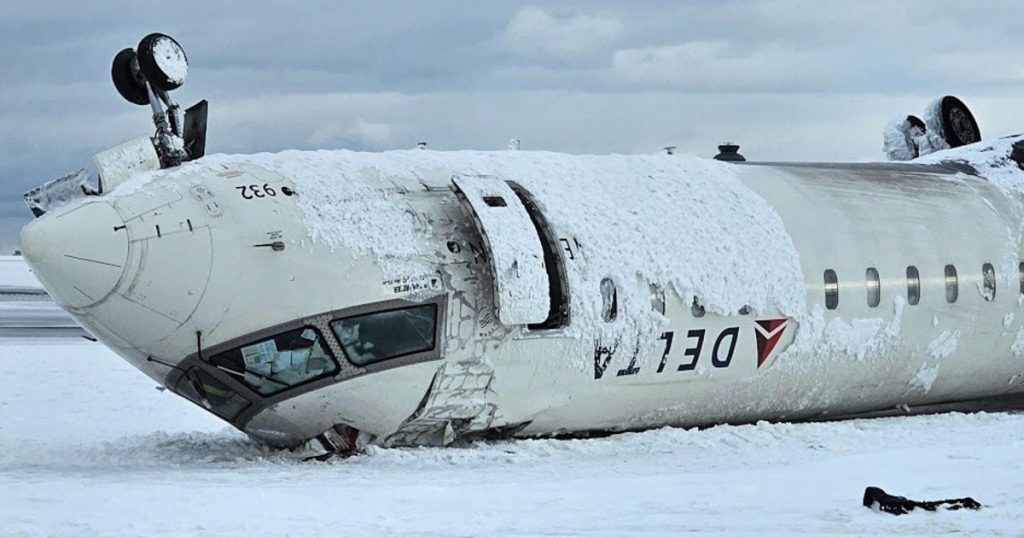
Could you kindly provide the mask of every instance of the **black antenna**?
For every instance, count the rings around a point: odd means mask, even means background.
[[[184,374],[185,370],[178,366],[156,359],[152,358],[151,356],[147,356],[146,360],[149,362],[154,362],[158,364],[163,365],[169,368],[180,371]]]

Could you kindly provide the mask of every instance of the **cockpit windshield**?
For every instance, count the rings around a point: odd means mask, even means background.
[[[238,415],[250,405],[249,401],[209,373],[197,368],[192,368],[179,378],[176,387],[176,392],[217,415],[229,421],[233,421]]]
[[[341,319],[331,323],[331,328],[337,337],[350,361],[360,366],[411,354],[433,350],[435,346],[435,333],[437,317],[437,304],[425,304],[417,306],[378,312]]]
[[[328,376],[338,370],[338,365],[327,349],[318,330],[309,325],[214,355],[208,359],[215,367],[235,377],[262,395],[270,395],[306,382]]]

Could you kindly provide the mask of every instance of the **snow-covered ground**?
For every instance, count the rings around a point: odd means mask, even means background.
[[[53,302],[21,256],[0,256],[0,337],[71,336],[87,335],[70,316]]]
[[[726,534],[771,535],[932,535],[944,533],[1021,536],[1024,529],[1024,414],[954,414],[823,423],[723,426],[700,431],[671,429],[585,440],[538,440],[498,442],[454,449],[378,449],[351,459],[319,463],[264,449],[191,404],[163,391],[100,345],[81,340],[0,341],[0,494],[0,536],[525,536]],[[898,517],[870,511],[859,504],[865,486],[877,485],[893,493],[921,499],[973,496],[986,506],[980,511],[917,513]]]
[[[0,292],[7,290],[37,290],[42,291],[42,286],[34,274],[29,268],[21,256],[0,255]]]

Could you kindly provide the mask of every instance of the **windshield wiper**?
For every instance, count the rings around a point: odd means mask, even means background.
[[[193,369],[186,373],[186,377],[191,387],[196,393],[199,398],[202,405],[209,410],[213,410],[213,406],[208,397],[209,396],[202,384],[197,378],[195,374],[195,370]]]
[[[289,384],[281,381],[255,371],[249,369],[245,367],[242,368],[242,373],[218,364],[213,365],[223,371],[236,376],[244,376],[244,374],[250,374],[260,379],[274,383],[286,388],[292,386]]]

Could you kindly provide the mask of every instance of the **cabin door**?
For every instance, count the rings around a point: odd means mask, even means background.
[[[458,199],[472,217],[486,249],[493,280],[493,292],[498,320],[505,325],[537,324],[545,321],[549,316],[551,306],[549,274],[545,264],[544,250],[537,228],[523,203],[507,182],[493,176],[456,176],[452,179]]]

